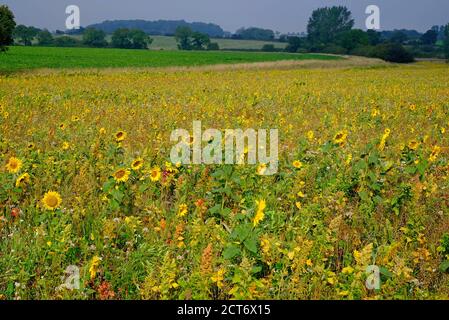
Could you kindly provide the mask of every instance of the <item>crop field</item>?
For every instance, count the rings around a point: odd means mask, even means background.
[[[109,68],[146,67],[199,66],[219,64],[229,64],[263,62],[286,60],[338,60],[342,58],[334,56],[315,54],[264,53],[242,52],[198,51],[160,51],[138,50],[114,49],[72,48],[40,47],[13,47],[5,54],[0,57],[0,72],[4,73],[24,70],[44,68]]]
[[[449,67],[442,63],[418,63],[413,65],[366,68],[215,70],[84,70],[11,73],[0,78],[0,299],[449,299]],[[277,128],[279,132],[279,169],[275,175],[263,176],[264,165],[179,165],[170,163],[171,131],[180,127],[192,132],[192,121],[201,121],[203,128]],[[220,64],[291,56],[236,53],[198,53],[134,52],[123,60],[124,50],[13,48],[0,61],[1,70],[40,67],[150,66],[182,65],[220,60]],[[80,269],[80,288],[70,291],[62,285],[69,265]],[[379,266],[381,283],[372,291],[366,285],[368,266]],[[53,59],[53,55],[66,55],[66,59]],[[23,49],[23,59],[14,58]],[[98,59],[105,51],[110,57]],[[309,57],[295,54],[292,59]]]

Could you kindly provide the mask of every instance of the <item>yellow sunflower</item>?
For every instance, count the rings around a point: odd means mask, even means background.
[[[23,164],[21,160],[15,157],[11,157],[6,165],[6,169],[11,173],[16,173],[21,169],[22,165]]]
[[[265,200],[261,200],[257,201],[256,199],[257,210],[253,220],[253,225],[256,226],[263,220],[265,216],[264,211],[266,207],[266,203]]]
[[[46,208],[48,210],[52,210],[52,211],[56,209],[61,205],[62,201],[62,199],[59,193],[52,191],[48,191],[44,196],[43,200],[42,198],[42,203],[45,209]]]
[[[136,171],[141,169],[144,163],[144,162],[142,158],[138,158],[134,160],[131,165],[131,168]]]
[[[30,175],[27,173],[25,173],[16,179],[16,184],[15,182],[16,187],[18,187],[29,183],[30,179]]]
[[[114,136],[116,141],[119,142],[121,142],[125,140],[127,136],[127,133],[124,131],[120,131],[116,132]]]
[[[294,162],[292,163],[294,167],[298,169],[302,168],[303,164],[301,161],[297,160],[294,160],[296,161],[292,161]]]
[[[414,150],[418,149],[418,148],[420,144],[420,143],[415,140],[413,140],[408,143],[408,148],[412,150]]]
[[[348,133],[346,132],[348,131],[340,131],[335,135],[333,140],[335,144],[342,145],[344,144],[347,138]]]
[[[429,161],[431,162],[435,162],[437,159],[437,158],[441,151],[441,147],[437,146],[434,146],[431,153],[429,157]]]
[[[125,182],[129,179],[130,171],[122,168],[123,169],[118,169],[113,175],[114,180],[118,182]]]
[[[159,167],[155,167],[150,170],[150,177],[151,181],[155,182],[160,180],[161,176],[161,169]]]
[[[183,217],[188,213],[188,208],[186,204],[180,204],[178,210],[178,216]]]

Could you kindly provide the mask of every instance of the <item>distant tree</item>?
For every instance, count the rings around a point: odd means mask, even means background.
[[[390,39],[391,42],[398,44],[402,44],[406,41],[408,40],[408,35],[401,31],[394,31]]]
[[[264,44],[261,50],[261,51],[266,52],[275,52],[276,50],[275,46],[273,45],[275,44]]]
[[[308,36],[309,41],[314,44],[328,44],[334,42],[337,36],[343,32],[351,30],[354,25],[354,21],[351,16],[351,12],[346,7],[340,6],[336,6],[332,7],[328,7],[316,9],[312,14],[309,20],[307,28]]]
[[[53,43],[53,37],[51,33],[47,30],[46,29],[41,31],[37,34],[37,40],[39,45],[41,46],[45,46],[52,45]]]
[[[292,37],[288,37],[287,42],[288,40],[288,44],[286,47],[285,51],[293,53],[297,52],[303,45],[303,39],[299,38],[301,37],[294,36],[290,36]]]
[[[371,30],[367,30],[366,33],[368,37],[369,43],[370,45],[374,46],[380,43],[381,43],[381,35],[379,32],[369,29]]]
[[[69,36],[59,36],[54,38],[53,45],[57,47],[76,47],[81,45],[82,43],[74,38]]]
[[[108,44],[105,38],[107,36],[106,35],[103,31],[92,28],[86,28],[83,34],[83,43],[88,46],[91,47],[96,47],[100,48],[102,47],[106,47]]]
[[[212,42],[208,44],[207,49],[209,51],[216,51],[220,50],[219,44],[215,42]]]
[[[208,35],[198,32],[193,32],[191,36],[191,48],[194,50],[203,50],[207,49],[207,48],[210,43],[210,39]]]
[[[175,38],[178,44],[178,48],[181,50],[192,50],[191,38],[193,31],[188,27],[186,27],[182,26],[177,28],[175,34]]]
[[[337,36],[338,42],[339,45],[347,50],[348,52],[360,46],[365,46],[369,44],[369,38],[367,34],[367,33],[362,30],[358,29],[354,29],[352,30],[346,31],[342,33]]]
[[[122,28],[115,31],[112,36],[112,46],[116,48],[139,49],[147,49],[150,44],[154,41],[147,35],[143,31],[136,29],[131,30],[124,28]]]
[[[413,55],[405,49],[402,45],[395,43],[387,43],[381,44],[376,46],[373,51],[373,56],[382,59],[386,61],[400,63],[409,63],[414,61]]]
[[[236,36],[237,34],[240,39],[252,40],[256,40],[269,41],[274,39],[275,38],[275,34],[273,30],[253,27],[245,29],[246,28],[241,28],[236,31]]]
[[[0,8],[0,52],[4,52],[7,50],[7,46],[13,44],[13,32],[16,25],[12,11],[5,5],[1,5]]]
[[[41,30],[32,26],[28,27],[24,25],[19,25],[15,28],[14,32],[14,36],[18,41],[18,43],[20,43],[26,46],[31,46],[34,39]]]
[[[448,23],[445,27],[444,32],[444,48],[445,56],[448,62],[449,62],[449,25]]]
[[[434,30],[428,30],[427,32],[422,35],[420,39],[422,44],[427,45],[435,45],[436,42],[438,37],[438,32],[437,32]]]

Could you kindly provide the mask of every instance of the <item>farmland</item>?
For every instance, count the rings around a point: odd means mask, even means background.
[[[5,54],[0,57],[0,72],[10,72],[33,69],[46,68],[107,68],[146,67],[199,66],[219,64],[229,64],[263,62],[286,60],[337,60],[342,58],[333,56],[314,54],[263,53],[241,52],[199,51],[158,51],[114,49],[71,48],[39,47],[18,47],[13,47]]]
[[[420,63],[408,66],[307,69],[160,70],[61,71],[11,73],[0,78],[0,299],[423,299],[448,299],[449,221],[449,90],[448,65],[436,63]],[[279,128],[279,171],[273,176],[261,175],[261,165],[178,165],[170,163],[170,132],[177,128],[191,128],[193,120],[200,120],[205,128]],[[108,50],[109,59],[97,59],[103,50],[61,49],[13,48],[1,61],[1,70],[29,68],[172,65],[168,60],[140,60],[159,53],[135,52],[135,58],[122,59],[126,51]],[[217,57],[216,53],[186,53],[176,56],[180,65],[209,63]],[[79,267],[81,284],[78,291],[60,288],[67,266]],[[381,269],[381,287],[375,291],[365,288],[366,267],[375,264]],[[279,55],[228,54],[225,63],[272,59]],[[20,60],[13,57],[21,50],[28,50]],[[51,57],[67,54],[64,60]]]

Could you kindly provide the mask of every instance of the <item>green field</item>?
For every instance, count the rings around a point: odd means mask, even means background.
[[[112,68],[145,67],[198,66],[221,64],[230,64],[260,62],[269,62],[283,60],[336,60],[341,58],[333,56],[314,54],[265,53],[257,52],[190,51],[161,51],[139,50],[109,49],[75,48],[35,47],[18,47],[13,47],[5,54],[0,54],[0,72],[9,72],[32,69],[49,68]]]

